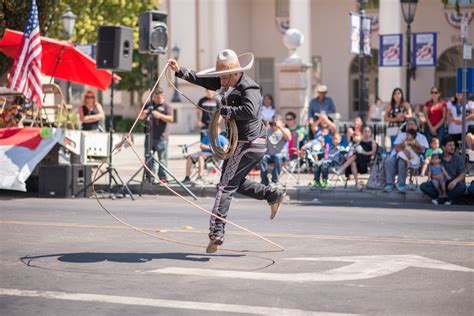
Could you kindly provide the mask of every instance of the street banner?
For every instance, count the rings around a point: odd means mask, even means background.
[[[413,64],[415,67],[426,66],[437,66],[437,34],[433,32],[434,33],[413,33]]]
[[[360,52],[360,15],[356,13],[351,12],[350,15],[350,29],[351,47],[351,51],[349,51],[353,54],[359,54]]]
[[[379,67],[401,67],[403,62],[403,47],[402,34],[388,34],[386,35],[380,35],[380,46]]]
[[[358,13],[350,12],[350,27],[351,49],[351,54],[360,54],[360,39],[361,21],[361,17]],[[363,22],[364,42],[363,53],[367,56],[371,56],[371,22],[372,24],[371,18],[365,17]]]
[[[363,21],[364,43],[363,52],[364,50],[364,55],[369,56],[371,56],[371,42],[372,38],[371,27],[372,22],[371,19],[366,17]]]
[[[26,191],[26,186],[25,182],[38,163],[45,157],[60,139],[62,134],[60,129],[52,128],[45,128],[27,127],[21,128],[16,127],[12,128],[6,128],[0,129],[0,189]]]

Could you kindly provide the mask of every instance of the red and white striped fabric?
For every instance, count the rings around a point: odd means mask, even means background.
[[[38,10],[35,0],[31,0],[29,11],[22,41],[21,48],[18,55],[15,59],[14,64],[10,73],[9,82],[9,87],[24,94],[32,101],[37,103],[40,108],[42,108],[42,100],[43,96],[41,78],[41,61],[42,49],[39,29]]]

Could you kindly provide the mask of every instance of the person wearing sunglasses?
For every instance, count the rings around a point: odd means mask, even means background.
[[[431,138],[435,136],[442,142],[445,136],[445,126],[447,109],[446,102],[441,99],[441,92],[439,88],[434,85],[431,89],[431,96],[430,100],[425,103],[424,116],[427,118],[425,128],[425,135],[429,143]]]
[[[101,131],[100,122],[104,120],[105,115],[102,106],[97,101],[95,92],[91,90],[87,90],[84,95],[82,103],[79,112],[82,130],[93,131]]]

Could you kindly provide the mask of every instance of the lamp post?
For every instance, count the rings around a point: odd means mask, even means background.
[[[69,41],[74,30],[75,20],[76,22],[77,17],[71,10],[69,6],[68,7],[65,13],[61,16],[61,20],[62,20],[65,33],[66,33],[67,39]],[[68,81],[67,84],[67,89],[66,98],[68,105],[70,102],[70,81]]]
[[[406,84],[406,100],[410,103],[410,81],[412,76],[413,64],[412,66],[411,45],[411,34],[412,36],[411,24],[414,20],[418,0],[400,0],[403,17],[407,25],[406,38],[407,55]]]
[[[359,0],[360,27],[360,31],[359,56],[358,55],[359,61],[359,115],[365,122],[365,115],[367,111],[367,108],[365,100],[365,91],[366,93],[365,81],[364,56],[365,58],[364,49],[364,29],[365,11],[364,7],[368,0]]]
[[[175,45],[172,50],[173,54],[173,58],[177,61],[178,61],[180,52],[180,48],[175,44]],[[172,102],[177,102],[177,103],[181,102],[181,99],[176,89],[175,88],[174,93],[172,98]],[[174,84],[177,89],[178,87],[178,83],[177,78],[175,75]]]

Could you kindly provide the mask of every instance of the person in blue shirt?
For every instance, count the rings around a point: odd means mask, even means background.
[[[314,179],[310,186],[316,187],[326,188],[328,184],[329,167],[332,167],[341,165],[344,159],[344,155],[345,149],[340,145],[341,141],[341,136],[338,132],[332,136],[332,140],[331,145],[328,143],[326,143],[324,153],[322,159],[315,162],[314,173]],[[322,179],[320,178],[322,173]]]
[[[195,182],[203,182],[205,160],[214,155],[211,150],[211,149],[208,135],[205,135],[202,139],[200,146],[201,151],[188,156],[186,163],[186,169],[185,178],[182,182],[185,184],[191,184],[191,178],[190,180],[192,166],[197,162],[198,164],[198,177]],[[229,143],[228,139],[224,136],[220,134],[218,140],[219,146],[225,149]]]
[[[317,96],[310,101],[308,112],[308,117],[309,123],[313,122],[318,118],[315,118],[315,114],[324,113],[328,114],[332,114],[336,113],[335,106],[333,100],[329,97],[327,97],[328,88],[324,85],[320,85],[316,88]]]

